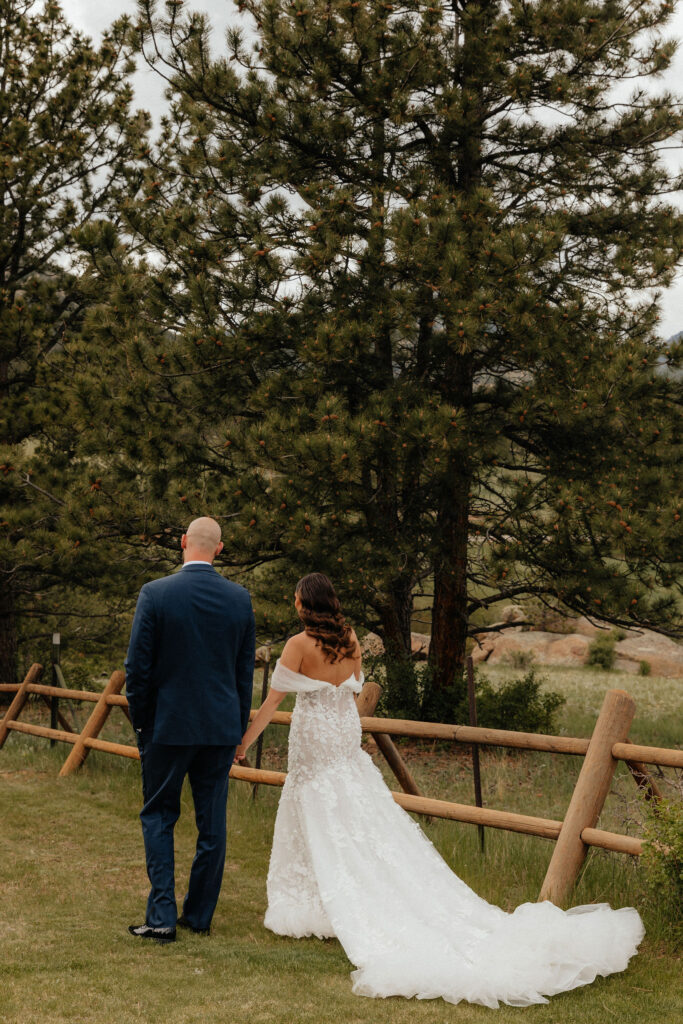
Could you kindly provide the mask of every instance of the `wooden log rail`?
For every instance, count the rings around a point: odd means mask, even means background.
[[[99,694],[93,691],[80,690],[58,687],[42,684],[30,684],[28,688],[28,693],[38,694],[46,696],[55,696],[61,698],[91,702],[96,703],[99,698]],[[15,684],[0,684],[0,692],[16,692],[19,687]]]
[[[563,822],[488,808],[480,808],[469,805],[397,792],[391,792],[395,802],[408,811],[424,815],[490,827],[555,840],[560,836]],[[642,852],[642,841],[634,837],[625,836],[593,828],[585,828],[579,836],[586,845],[639,856]],[[230,778],[255,784],[283,786],[286,779],[286,773],[233,765],[230,774]],[[78,735],[32,724],[15,721],[10,723],[9,728],[26,734],[49,738],[75,745]],[[137,747],[86,737],[83,744],[86,748],[140,760]]]
[[[363,731],[415,738],[447,740],[464,743],[476,742],[481,744],[564,754],[583,755],[587,753],[590,741],[586,739],[446,724],[362,717],[361,724]],[[683,769],[683,750],[645,746],[629,743],[620,742],[613,744],[612,755],[615,759],[627,762],[637,761],[652,764]],[[289,725],[291,721],[291,712],[275,712],[271,724]]]
[[[533,733],[526,733],[453,724],[429,723],[398,719],[377,718],[364,716],[360,718],[363,731],[373,734],[414,738],[445,740],[467,744],[475,742],[480,744],[580,756],[587,754],[590,740],[584,738],[557,736]],[[636,762],[683,769],[683,750],[646,746],[628,742],[615,742],[612,747],[612,758],[626,762]],[[101,700],[103,695],[95,692],[42,685],[30,681],[25,692],[95,703]],[[105,697],[106,706],[128,708],[127,698],[121,693],[108,693]],[[291,722],[291,712],[275,712],[271,723],[289,726]],[[0,684],[0,692],[17,693],[24,684]],[[252,710],[250,718],[257,712]]]
[[[474,824],[557,840],[561,833],[563,822],[488,808],[483,808],[406,793],[392,792],[393,799],[406,810],[423,815]],[[77,767],[91,749],[139,760],[138,747],[98,739],[90,722],[90,735],[80,735],[33,724],[13,720],[7,722],[7,729],[75,745],[82,744],[81,756],[77,758]],[[62,697],[73,694],[73,699],[86,699],[99,705],[99,719],[113,706],[128,706],[125,696],[111,691],[122,685],[121,673],[115,673],[107,686],[111,689],[101,694],[88,693],[87,699],[80,696],[87,691],[68,691],[29,682],[24,691],[40,693],[57,689]],[[579,834],[584,845],[635,855],[642,853],[642,842],[638,839],[586,826]],[[282,786],[286,778],[286,773],[233,765],[230,778],[260,784]],[[382,725],[390,722],[392,731],[400,721],[363,717],[360,722],[367,732],[382,734]],[[475,730],[490,737],[492,733],[502,733],[506,737],[521,736],[525,747],[536,734],[517,734],[499,730]],[[414,726],[424,726],[419,735],[436,730],[428,724],[408,722],[405,734],[415,735]],[[291,713],[276,713],[274,721],[287,726],[291,719]],[[472,742],[471,727],[445,727],[453,730],[468,729],[466,742]],[[70,774],[76,761],[68,769],[72,751],[60,774]],[[443,738],[443,726],[436,726],[439,738]],[[544,744],[531,749],[548,749]],[[498,744],[502,746],[500,737],[495,735]],[[542,743],[547,737],[536,737]],[[632,756],[631,744],[626,748]]]
[[[510,812],[478,807],[441,800],[414,796],[410,794],[391,792],[395,802],[407,810],[415,813],[473,824],[480,824],[499,829],[555,840],[559,837],[563,823],[559,821],[541,818]],[[643,843],[640,839],[593,828],[585,828],[581,835],[584,844],[633,855],[641,855]],[[260,770],[234,765],[230,774],[231,778],[252,783],[256,782],[276,786],[283,786],[288,774],[281,772]]]
[[[639,856],[642,852],[642,840],[596,828],[618,759],[627,763],[637,779],[647,763],[683,769],[683,751],[633,744],[627,738],[636,705],[632,698],[622,690],[608,690],[591,740],[457,725],[377,718],[362,712],[375,710],[376,694],[367,693],[359,705],[361,727],[373,736],[406,792],[392,792],[393,799],[407,811],[550,839],[556,843],[540,897],[561,904],[574,883],[589,846]],[[583,765],[564,821],[422,797],[391,739],[392,735],[584,756]],[[79,769],[91,749],[139,760],[138,747],[99,739],[99,734],[113,707],[119,706],[127,715],[128,701],[121,691],[125,682],[124,672],[114,671],[102,693],[44,685],[39,682],[42,666],[35,664],[20,685],[1,685],[0,689],[15,695],[0,724],[0,748],[11,730],[66,743],[72,748],[59,774],[64,777]],[[17,721],[30,694],[91,702],[95,706],[81,733]],[[257,784],[283,786],[287,774],[234,764],[231,778]],[[276,712],[272,724],[291,725],[291,712]]]

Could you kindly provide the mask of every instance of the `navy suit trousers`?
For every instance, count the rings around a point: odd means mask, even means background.
[[[156,928],[175,928],[177,916],[174,871],[174,828],[180,813],[180,797],[185,776],[189,778],[194,804],[198,838],[187,891],[183,904],[183,915],[194,929],[208,929],[218,900],[223,874],[226,846],[226,811],[229,772],[234,758],[235,746],[196,745],[186,746],[153,743],[151,729],[138,732],[138,745],[140,750],[144,807],[140,813],[145,849],[148,875],[151,887],[147,905],[146,925]]]

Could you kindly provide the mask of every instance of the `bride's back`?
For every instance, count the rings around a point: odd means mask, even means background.
[[[356,647],[355,657],[345,657],[333,662],[326,658],[320,644],[303,632],[292,638],[296,643],[296,651],[301,659],[298,671],[313,679],[322,680],[336,686],[346,681],[352,674],[358,677],[360,673],[361,659],[360,648],[354,633],[352,634]]]

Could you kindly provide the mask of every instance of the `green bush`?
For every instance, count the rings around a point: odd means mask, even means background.
[[[388,671],[382,654],[365,659],[365,673],[367,678],[373,678],[382,685],[383,689],[377,712],[387,717],[414,720],[420,720],[422,708],[422,687],[418,670],[414,662],[393,662]]]
[[[551,732],[554,727],[556,711],[565,703],[565,698],[555,692],[541,692],[546,679],[532,668],[521,678],[512,678],[495,687],[486,677],[475,676],[475,689],[478,724],[483,727],[529,732]],[[433,687],[431,673],[428,666],[418,669],[413,663],[393,668],[388,678],[382,673],[383,694],[377,712],[387,717],[406,718],[421,721],[467,723],[469,719],[469,706],[466,677],[457,681],[453,686],[439,690]]]
[[[478,724],[484,727],[526,732],[552,732],[555,726],[556,711],[565,703],[565,698],[553,690],[541,694],[541,688],[546,681],[545,677],[537,675],[532,667],[521,679],[509,679],[495,688],[485,676],[477,680],[476,687]],[[459,716],[458,721],[467,721],[467,704]]]
[[[615,649],[616,638],[612,633],[600,634],[590,643],[588,653],[587,664],[592,665],[599,666],[606,670],[613,669],[615,658]]]
[[[639,675],[644,676],[649,676],[651,673],[651,664],[646,660],[641,660],[639,663]]]
[[[644,832],[644,849],[640,861],[646,887],[654,905],[657,909],[665,929],[677,945],[683,944],[683,801],[663,800],[657,804],[649,804]]]

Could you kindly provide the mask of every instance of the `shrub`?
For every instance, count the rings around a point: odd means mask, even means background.
[[[372,678],[382,685],[382,693],[376,713],[388,717],[415,720],[420,720],[422,698],[420,677],[414,662],[395,662],[391,666],[388,674],[383,654],[364,657],[364,671],[367,678]]]
[[[648,805],[644,833],[644,849],[640,861],[646,887],[654,905],[657,909],[665,929],[677,945],[683,943],[683,801],[663,800],[655,805]]]
[[[541,689],[546,681],[545,677],[536,675],[535,669],[531,668],[522,678],[508,680],[495,688],[485,676],[478,680],[476,686],[478,723],[484,727],[526,732],[552,732],[555,726],[556,711],[565,703],[565,697],[551,690],[542,694]],[[467,721],[467,703],[457,721]]]
[[[649,676],[651,673],[651,664],[646,660],[641,660],[639,663],[639,675],[644,676]]]
[[[588,653],[587,664],[599,666],[606,670],[614,668],[615,654],[614,650],[616,639],[612,633],[598,635],[590,644]]]
[[[521,650],[511,652],[506,659],[508,663],[514,668],[523,669],[529,668],[535,663],[535,656],[533,651],[525,651]]]

